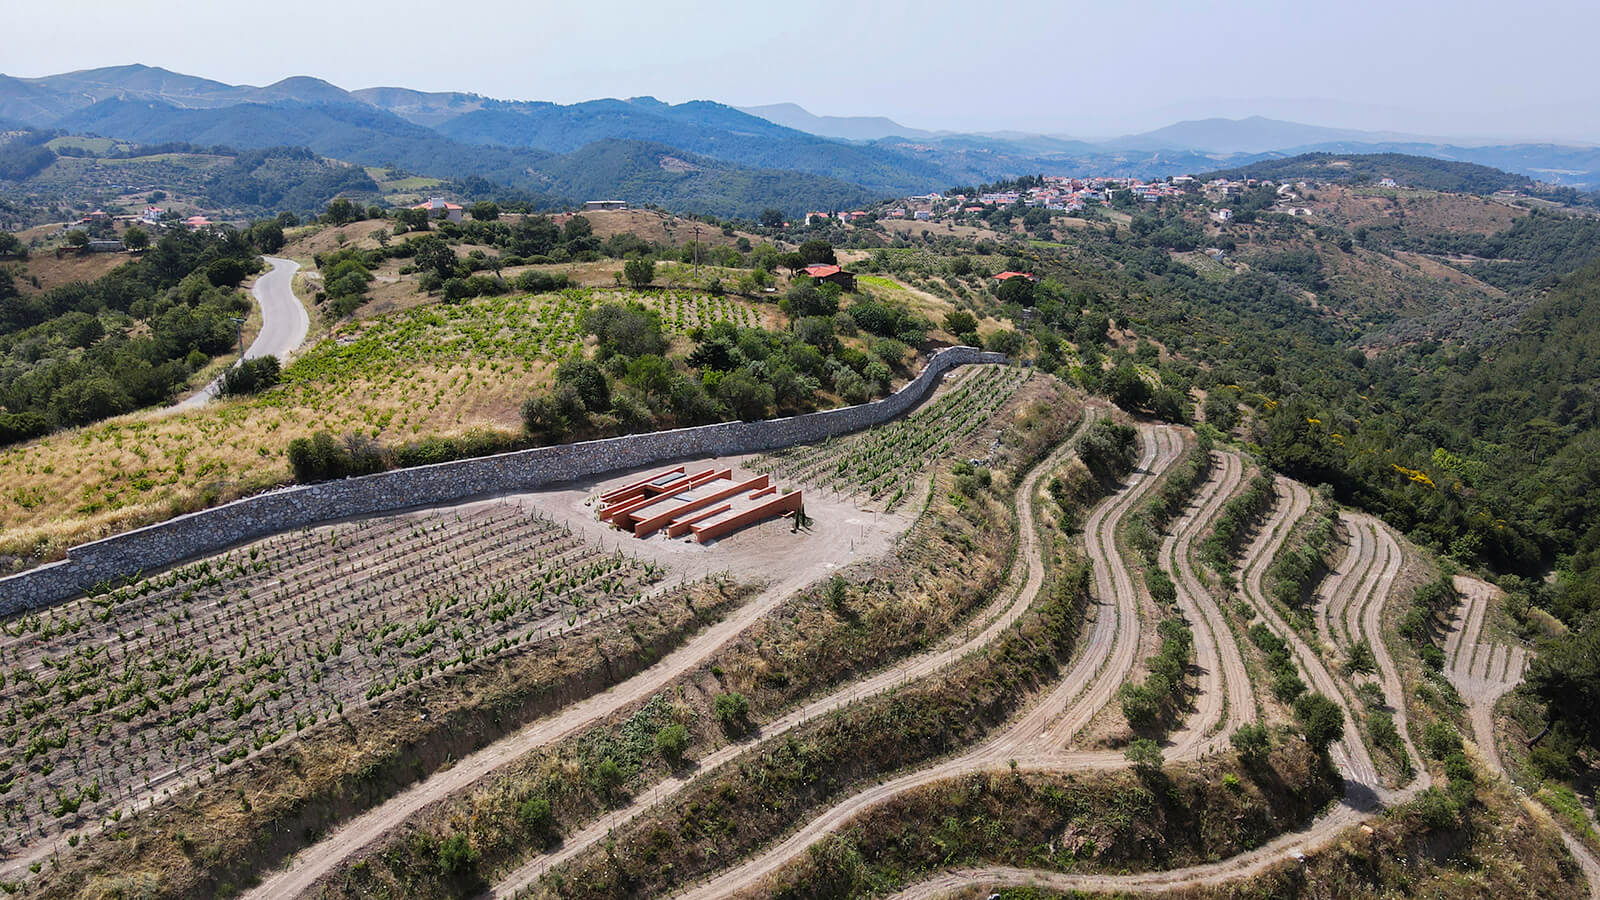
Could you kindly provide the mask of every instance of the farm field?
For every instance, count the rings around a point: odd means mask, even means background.
[[[665,565],[624,557],[510,501],[440,512],[386,517],[280,535],[91,597],[6,622],[0,640],[4,729],[0,733],[0,804],[6,827],[1,851],[13,856],[62,833],[116,822],[123,813],[354,707],[379,700],[404,685],[607,618],[638,616],[669,593],[654,589],[666,576]]]
[[[987,422],[993,411],[1004,404],[1029,375],[1028,370],[986,365],[970,373],[956,385],[903,418],[870,430],[836,440],[777,451],[750,463],[754,470],[861,498],[890,512],[907,500],[916,481],[925,474],[927,460],[940,458]]]
[[[888,688],[906,676],[907,668],[889,663],[926,647],[984,599],[999,580],[1012,527],[1001,520],[998,502],[985,494],[957,506],[936,490],[925,511],[919,502],[890,515],[859,509],[852,500],[825,492],[807,493],[807,512],[813,523],[797,533],[784,521],[753,527],[707,546],[659,536],[623,542],[656,559],[669,559],[675,575],[693,577],[705,559],[717,559],[735,580],[754,573],[769,585],[761,596],[693,642],[699,649],[681,665],[674,663],[658,678],[641,677],[607,693],[608,711],[623,719],[650,697],[672,697],[672,708],[703,702],[707,722],[690,728],[710,748],[723,746],[729,738],[710,721],[713,696],[731,690],[747,698],[757,738],[806,720],[835,702],[815,695],[829,690],[840,672],[875,672],[870,681]],[[266,877],[250,897],[292,896],[367,853],[390,853],[359,842],[383,839],[411,845],[409,824],[419,819],[451,822],[451,832],[467,826],[442,808],[468,809],[473,831],[494,830],[493,813],[476,799],[431,802],[462,789],[492,805],[505,801],[502,772],[526,772],[553,736],[571,739],[578,733],[556,723],[578,721],[576,708],[530,728],[509,741],[521,756],[497,752],[494,772],[470,757],[407,797],[397,798],[301,853],[292,863]],[[1071,422],[1077,399],[1049,379],[1034,379],[990,419],[1009,434],[995,462],[995,494],[1007,493],[1021,460],[1034,460],[1052,427]],[[540,505],[556,518],[572,515],[574,524],[594,522],[592,509],[580,519],[584,502],[609,488],[637,480],[638,472],[517,497]],[[850,582],[865,576],[873,587],[846,611],[822,602],[817,583],[840,572]],[[562,760],[550,778],[583,783],[586,777]],[[952,455],[959,459],[988,444],[989,435],[980,432]],[[945,386],[946,391],[991,367],[975,366],[961,369]],[[555,800],[564,791],[540,774],[531,785]],[[952,458],[926,460],[928,468],[946,469]],[[619,754],[615,760],[630,772],[639,763]],[[412,896],[427,896],[419,884],[407,883]],[[914,505],[921,514],[913,526],[906,510]],[[586,728],[596,723],[593,711],[580,717]],[[669,772],[648,766],[650,779]],[[526,839],[521,833],[503,835],[510,842]],[[519,787],[509,797],[526,796]]]
[[[73,544],[289,480],[285,451],[291,439],[321,429],[337,434],[357,433],[383,443],[401,443],[429,436],[459,434],[478,428],[520,429],[519,406],[533,390],[547,383],[555,360],[582,345],[579,323],[583,310],[602,302],[635,300],[660,311],[669,337],[718,321],[754,324],[760,312],[746,300],[672,291],[639,293],[618,289],[579,289],[555,293],[478,298],[461,304],[428,306],[350,324],[311,347],[286,368],[283,385],[259,397],[218,402],[199,410],[171,413],[136,413],[0,450],[0,523],[0,552],[47,558]]]

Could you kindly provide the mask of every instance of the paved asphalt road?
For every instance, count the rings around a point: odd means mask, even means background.
[[[285,362],[288,354],[299,348],[308,333],[309,321],[307,311],[291,290],[293,276],[301,268],[297,262],[285,258],[263,257],[272,268],[257,279],[252,291],[262,311],[263,327],[245,353],[246,360],[272,354]],[[174,406],[177,410],[202,407],[213,398],[220,388],[221,376]]]

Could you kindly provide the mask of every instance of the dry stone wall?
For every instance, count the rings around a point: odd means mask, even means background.
[[[0,617],[61,602],[113,580],[155,570],[265,536],[340,519],[459,502],[476,497],[530,490],[611,471],[655,464],[681,458],[736,455],[818,441],[883,423],[914,408],[949,369],[966,364],[1005,364],[1005,355],[955,346],[936,353],[918,376],[891,396],[870,403],[773,420],[725,423],[517,451],[267,492],[72,548],[64,560],[0,579]]]

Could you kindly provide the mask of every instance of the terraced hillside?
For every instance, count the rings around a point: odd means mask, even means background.
[[[1169,425],[1125,422],[1046,377],[997,366],[965,370],[906,418],[854,436],[746,461],[832,498],[808,527],[748,531],[704,547],[608,535],[598,522],[560,520],[625,472],[563,494],[521,496],[283,535],[7,624],[16,665],[3,689],[32,735],[12,765],[30,799],[48,791],[60,806],[14,804],[11,876],[42,897],[159,883],[162,895],[499,897],[941,896],[979,886],[1141,893],[1226,887],[1272,876],[1285,859],[1328,853],[1356,829],[1458,790],[1465,775],[1438,754],[1440,710],[1418,702],[1416,651],[1388,640],[1397,599],[1414,589],[1415,554],[1378,519],[1330,509],[1299,482],[1261,475],[1251,457]],[[381,738],[392,714],[442,723],[491,712],[499,727],[467,745],[424,727],[405,747],[431,746],[430,763],[403,774],[377,749],[354,754],[333,780],[303,778],[258,807],[244,786],[330,753],[324,735]],[[1453,675],[1505,681],[1510,653],[1477,667],[1472,606],[1448,644]],[[99,753],[53,744],[60,694],[74,717],[105,717]],[[1310,541],[1338,560],[1304,592],[1276,588]],[[75,840],[59,871],[24,872],[63,833]],[[530,679],[481,705],[459,694],[485,679]],[[238,811],[199,832],[185,814],[221,801]],[[806,564],[774,568],[774,539]],[[364,787],[352,763],[386,773]]]

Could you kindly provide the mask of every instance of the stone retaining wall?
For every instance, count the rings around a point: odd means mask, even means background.
[[[899,416],[918,404],[947,370],[965,364],[1005,364],[1005,355],[955,346],[936,353],[918,376],[891,396],[870,403],[773,420],[725,423],[539,448],[399,470],[317,484],[291,487],[256,495],[72,548],[64,560],[0,579],[0,616],[62,602],[105,582],[218,552],[244,541],[340,519],[464,501],[474,497],[519,492],[615,470],[650,465],[681,458],[738,455],[812,442],[866,428]]]

